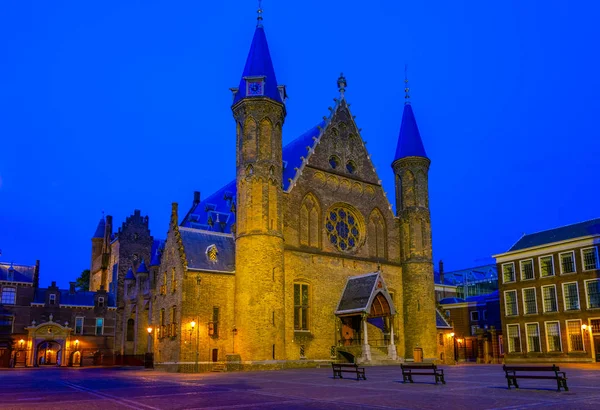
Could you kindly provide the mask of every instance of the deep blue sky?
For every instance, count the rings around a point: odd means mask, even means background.
[[[413,106],[427,152],[431,159],[430,192],[435,260],[444,259],[447,271],[472,266],[492,254],[505,251],[523,234],[597,217],[600,95],[598,1],[341,1],[304,0],[295,2],[264,0],[264,23],[279,83],[287,84],[289,96],[284,134],[284,144],[320,121],[337,95],[336,79],[342,70],[348,81],[347,98],[388,195],[393,202],[393,177],[390,166],[401,121],[404,63],[408,63]],[[182,213],[188,210],[195,189],[205,197],[234,177],[235,147],[230,88],[238,85],[255,26],[256,1],[140,1],[117,0],[89,1],[5,0],[0,9],[0,243],[2,261],[29,264],[40,258],[42,286],[54,279],[64,286],[90,264],[91,238],[103,210],[119,225],[136,208],[149,216],[153,236],[165,238],[172,201],[179,202]]]

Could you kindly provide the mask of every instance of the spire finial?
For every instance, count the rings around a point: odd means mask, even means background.
[[[408,73],[407,75],[408,68],[408,64],[405,64],[405,77],[404,81],[405,85],[404,92],[405,90],[405,104],[410,104],[410,97],[409,92],[410,88],[408,86]]]
[[[257,20],[257,27],[263,27],[262,24],[263,17],[262,16],[263,11],[262,6],[262,0],[258,0]]]
[[[341,73],[337,81],[338,91],[339,89],[341,99],[345,98],[344,97],[345,87],[346,89],[347,85],[346,79],[343,74],[344,73]]]

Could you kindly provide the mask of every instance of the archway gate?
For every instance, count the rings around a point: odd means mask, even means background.
[[[71,340],[71,334],[72,330],[66,323],[64,327],[58,323],[52,321],[52,314],[49,321],[36,325],[35,322],[30,326],[25,329],[28,331],[28,340],[26,341],[27,361],[27,366],[38,366],[41,364],[45,364],[49,357],[52,361],[51,364],[62,366],[68,366],[70,361],[71,354],[78,349]],[[47,349],[51,349],[53,351],[48,353]]]

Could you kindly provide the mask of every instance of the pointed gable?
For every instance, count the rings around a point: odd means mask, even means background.
[[[250,77],[264,77],[264,95],[260,96],[269,98],[282,104],[282,99],[278,87],[266,37],[263,26],[259,24],[256,28],[250,49],[239,86],[239,88],[234,98],[234,105],[242,99],[249,97],[246,91],[246,78]]]
[[[104,217],[102,217],[98,224],[95,232],[93,236],[93,238],[104,238],[106,223],[105,225],[105,221]]]
[[[408,157],[422,157],[427,158],[421,137],[418,128],[411,104],[407,103],[404,107],[400,130],[396,152],[394,159],[394,161]]]
[[[380,308],[382,304],[387,304],[388,313],[392,315],[396,313],[395,307],[386,286],[382,276],[379,272],[366,274],[357,276],[349,277],[339,302],[335,314],[339,316],[349,315],[353,315],[361,313],[367,313],[373,316],[382,316],[385,309]]]

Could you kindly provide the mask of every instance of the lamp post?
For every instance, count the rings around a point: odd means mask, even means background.
[[[195,360],[195,364],[194,371],[198,373],[198,365],[199,345],[199,326],[196,326],[196,322],[195,321],[191,321],[190,326],[191,327],[190,332],[190,339],[192,333],[195,328],[196,330],[196,343]]]
[[[152,335],[153,328],[149,326],[147,329],[148,334],[148,338],[147,349],[148,353],[151,353]]]
[[[454,357],[454,359],[456,364],[458,363],[457,350],[456,344],[455,333],[453,332],[448,335],[452,338]]]

